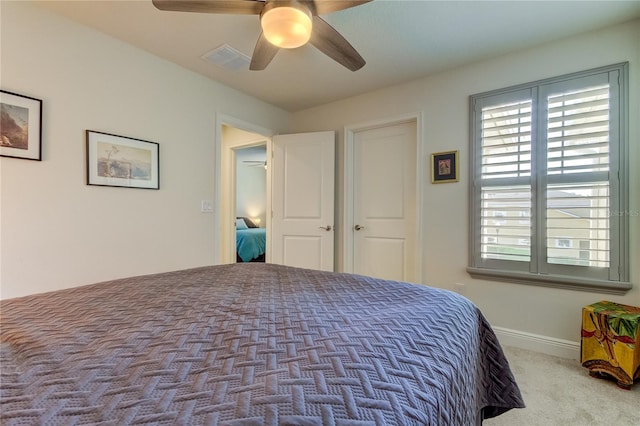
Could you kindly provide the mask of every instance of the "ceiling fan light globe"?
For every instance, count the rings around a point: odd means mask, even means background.
[[[311,14],[295,7],[285,6],[281,6],[272,8],[263,13],[261,19],[261,24],[264,35],[269,42],[281,48],[294,48],[299,47],[305,44],[309,41],[311,35],[312,25]]]

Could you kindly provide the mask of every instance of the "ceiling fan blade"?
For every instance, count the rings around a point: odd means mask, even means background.
[[[334,60],[352,71],[356,71],[364,66],[366,62],[347,40],[336,30],[319,16],[313,16],[313,28],[310,40],[310,43]]]
[[[237,14],[259,15],[264,7],[265,2],[254,0],[163,0],[152,0],[152,2],[157,9],[165,11],[200,12],[201,13]]]
[[[321,15],[330,13],[361,5],[369,2],[373,0],[303,0],[304,3],[307,4],[314,15]]]
[[[255,46],[250,65],[249,69],[255,71],[264,70],[269,64],[277,53],[279,48],[268,41],[262,32]]]

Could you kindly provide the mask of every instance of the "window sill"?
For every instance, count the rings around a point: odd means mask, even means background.
[[[468,267],[467,271],[472,278],[483,279],[505,282],[540,286],[563,289],[575,290],[618,295],[622,295],[632,288],[631,282],[619,282],[558,275],[540,275],[521,272],[483,269],[483,268]]]

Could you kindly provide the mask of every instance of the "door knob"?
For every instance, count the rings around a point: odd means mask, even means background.
[[[357,224],[354,227],[355,230],[358,231],[364,228],[365,227]]]
[[[319,227],[319,229],[322,229],[326,231],[330,231],[332,230],[332,226],[330,225],[325,226],[327,227]]]

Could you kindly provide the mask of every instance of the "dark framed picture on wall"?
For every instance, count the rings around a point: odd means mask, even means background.
[[[87,154],[87,184],[91,185],[151,189],[159,189],[159,144],[154,142],[88,130],[86,134]]]
[[[432,183],[440,183],[457,182],[459,178],[458,173],[458,150],[454,151],[450,151],[431,154]]]
[[[0,89],[0,156],[11,157],[32,160],[41,161],[42,109],[42,100],[5,91]]]

